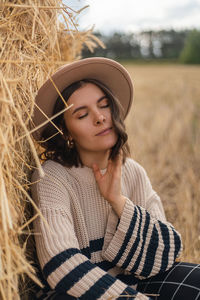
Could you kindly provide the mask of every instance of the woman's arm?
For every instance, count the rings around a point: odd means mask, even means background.
[[[104,242],[103,257],[114,264],[136,275],[141,278],[149,277],[168,270],[173,264],[176,258],[179,254],[181,250],[181,241],[179,233],[175,230],[173,226],[165,221],[164,212],[159,198],[152,188],[146,172],[141,167],[138,171],[138,183],[140,182],[140,189],[144,189],[144,198],[141,202],[146,203],[146,207],[149,211],[142,207],[134,204],[134,199],[130,200],[121,194],[121,167],[122,161],[120,156],[114,161],[109,163],[108,168],[106,173],[102,175],[96,164],[93,168],[94,172],[100,191],[104,197],[111,205],[116,214],[112,213],[109,219]],[[138,190],[138,185],[134,187]]]
[[[109,274],[91,262],[87,256],[83,255],[79,246],[74,229],[73,219],[70,212],[69,195],[58,174],[58,178],[50,171],[46,170],[46,176],[34,185],[32,191],[33,198],[38,202],[42,213],[46,220],[48,225],[43,222],[42,218],[37,218],[34,224],[37,253],[44,276],[51,288],[63,293],[63,292],[80,299],[107,299],[112,296],[115,298],[125,299],[119,295],[131,295],[136,296],[135,299],[150,299],[139,293],[119,280]],[[63,205],[60,203],[66,203]]]
[[[173,264],[181,249],[181,240],[179,235],[176,231],[173,226],[166,222],[163,222],[153,217],[143,208],[134,204],[131,200],[127,199],[124,209],[116,229],[117,220],[113,213],[111,215],[108,222],[106,235],[104,240],[103,257],[114,264],[136,275],[141,279],[153,276],[161,272],[168,270]]]

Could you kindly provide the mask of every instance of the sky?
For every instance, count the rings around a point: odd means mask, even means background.
[[[80,15],[78,20],[79,26],[79,30],[85,30],[91,28],[94,24],[95,28],[95,31],[99,31],[104,34],[108,34],[115,31],[128,32],[138,32],[144,30],[174,29],[178,30],[195,28],[200,29],[200,0],[124,0],[63,0],[64,3],[74,9],[77,10],[86,5],[90,5]]]

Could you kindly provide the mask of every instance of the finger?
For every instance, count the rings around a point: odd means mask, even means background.
[[[102,175],[99,168],[97,164],[94,163],[92,166],[93,171],[96,181],[99,181],[101,179]]]

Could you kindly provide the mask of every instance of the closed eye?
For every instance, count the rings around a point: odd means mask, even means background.
[[[110,104],[108,98],[104,96],[104,97],[99,100],[101,101],[98,101],[99,105],[99,108],[106,108],[110,106]]]
[[[106,108],[110,106],[109,103],[108,104],[100,106],[100,108]]]
[[[81,119],[87,116],[88,114],[87,112],[86,114],[79,116],[78,119]]]

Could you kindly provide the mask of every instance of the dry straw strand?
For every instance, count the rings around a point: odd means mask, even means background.
[[[0,93],[0,198],[0,294],[1,300],[22,299],[30,299],[27,291],[31,290],[31,286],[27,286],[27,290],[23,289],[23,283],[27,276],[40,285],[38,278],[31,263],[34,259],[35,252],[29,252],[27,246],[31,240],[32,232],[31,224],[34,219],[41,214],[35,203],[33,202],[29,192],[31,171],[37,167],[40,174],[44,175],[38,155],[41,149],[33,140],[31,136],[31,118],[34,108],[34,101],[37,91],[47,78],[50,78],[57,67],[80,58],[82,49],[88,43],[92,40],[92,47],[96,47],[101,42],[93,36],[91,30],[84,32],[78,32],[77,16],[83,10],[75,11],[60,0],[18,0],[14,1],[1,0],[0,7],[1,18],[0,23],[0,61],[1,65],[0,80],[1,84]],[[62,24],[59,15],[63,19]]]

